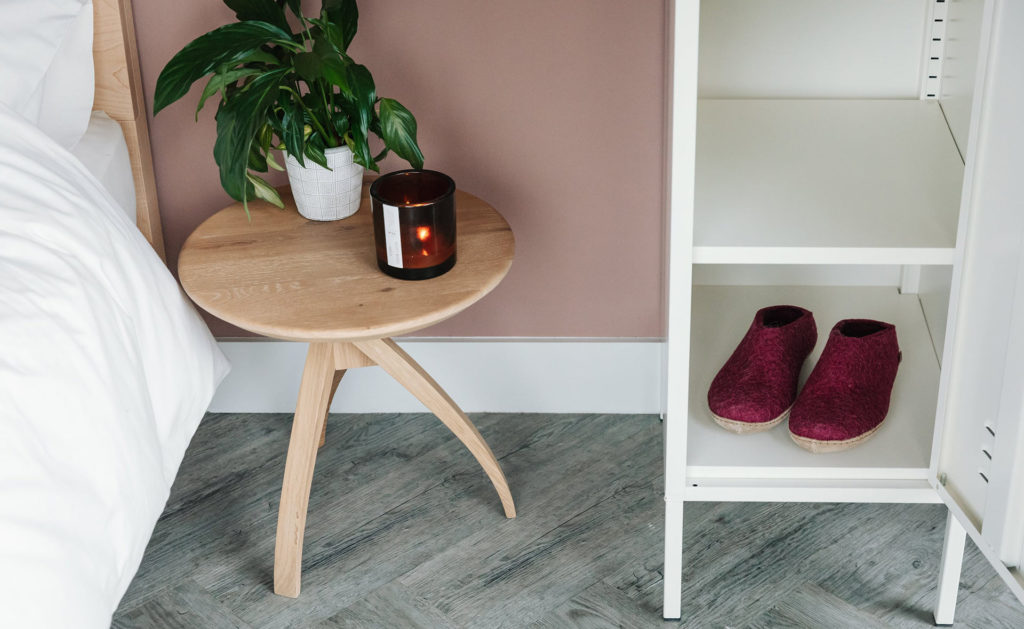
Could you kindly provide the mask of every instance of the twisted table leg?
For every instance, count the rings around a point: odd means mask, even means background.
[[[363,341],[353,341],[354,345],[408,390],[439,418],[470,451],[488,476],[497,492],[507,518],[514,518],[516,514],[514,503],[505,477],[497,460],[486,442],[466,415],[437,383],[405,352],[390,338]]]
[[[487,474],[498,494],[506,516],[513,519],[517,514],[506,479],[494,454],[470,420],[436,382],[410,357],[389,338],[347,343],[311,343],[306,358],[288,449],[278,517],[274,571],[274,592],[280,595],[296,598],[300,592],[302,551],[307,509],[317,450],[324,442],[327,411],[346,368],[379,365],[407,389],[441,420],[470,451]]]

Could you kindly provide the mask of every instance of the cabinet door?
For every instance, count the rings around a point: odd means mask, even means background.
[[[931,473],[932,479],[941,496],[1020,599],[1024,601],[1024,390],[1024,124],[1020,117],[1020,104],[1024,99],[1024,73],[1020,72],[1019,59],[1024,58],[1024,40],[1017,35],[1024,30],[1024,3],[1003,1],[990,2],[991,15],[987,59],[979,70],[972,119],[953,284]]]

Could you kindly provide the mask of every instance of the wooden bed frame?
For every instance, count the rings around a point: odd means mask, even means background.
[[[148,128],[147,111],[142,87],[136,42],[131,0],[94,0],[94,36],[93,51],[95,70],[95,92],[93,109],[102,111],[120,124],[126,140],[131,160],[137,203],[137,226],[162,259],[166,260],[160,215],[157,201],[156,186]]]

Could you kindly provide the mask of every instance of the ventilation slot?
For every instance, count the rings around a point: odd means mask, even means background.
[[[979,475],[985,483],[989,483],[989,477],[991,473],[991,463],[993,458],[995,430],[992,421],[988,420],[983,424],[984,431],[981,436],[982,440],[980,447],[981,458],[978,471]]]
[[[922,80],[920,98],[925,99],[938,99],[941,95],[942,62],[943,60],[946,31],[947,6],[944,0],[933,0],[929,5],[928,32],[926,38],[922,71]]]

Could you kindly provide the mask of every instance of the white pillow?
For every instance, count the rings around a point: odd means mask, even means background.
[[[65,148],[72,148],[85,132],[91,112],[94,92],[94,72],[92,56],[93,26],[92,0],[1,0],[0,5],[0,77],[0,101],[38,126]]]
[[[39,88],[41,95],[38,126],[61,145],[69,149],[73,148],[84,134],[89,123],[93,106],[95,86],[95,75],[92,52],[94,27],[92,1],[86,0],[81,11],[73,22],[67,35],[63,40]]]

